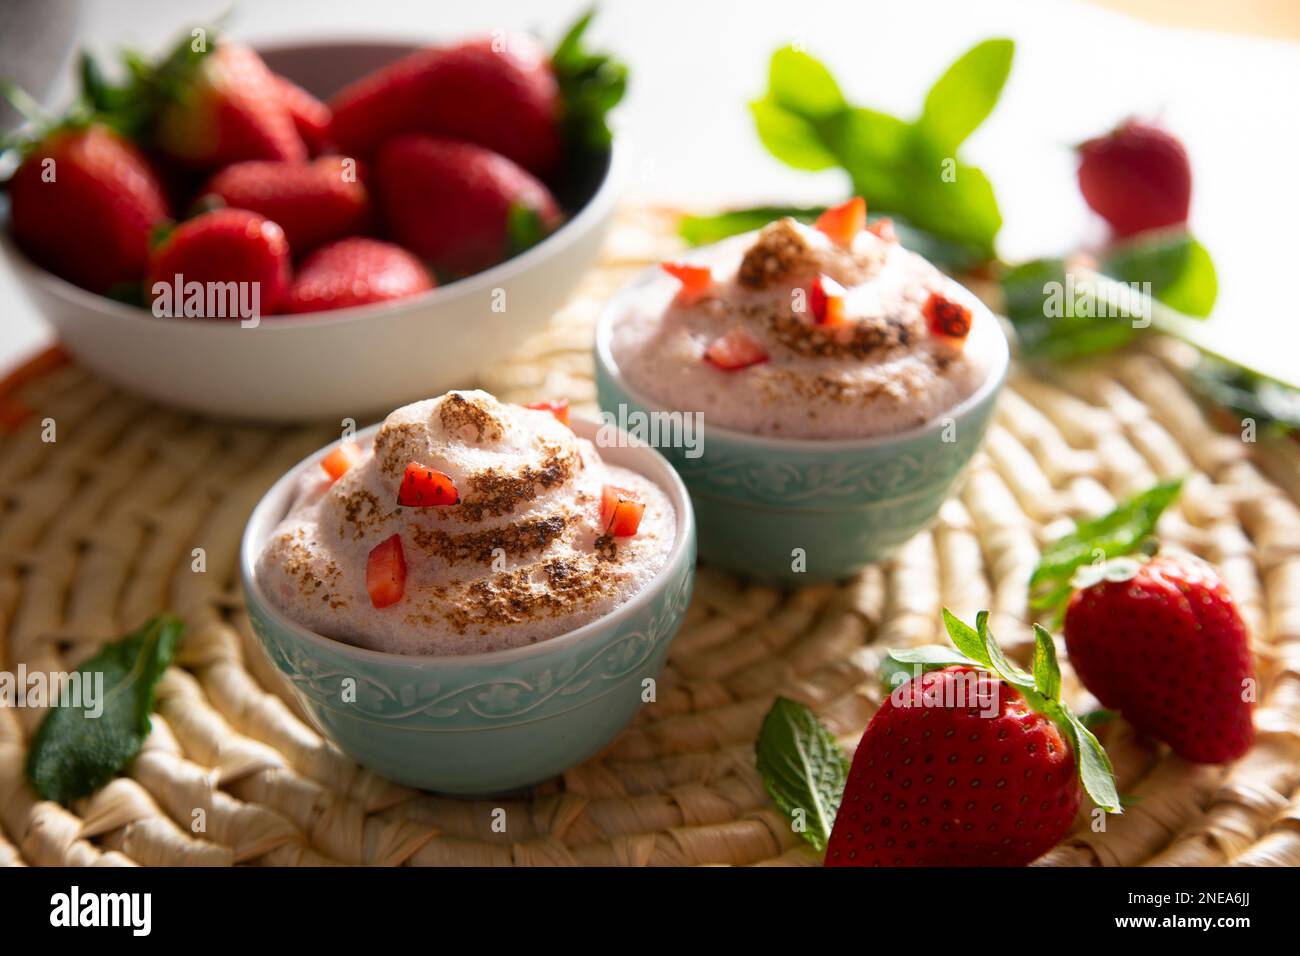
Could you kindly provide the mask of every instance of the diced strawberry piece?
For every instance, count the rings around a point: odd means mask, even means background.
[[[837,326],[845,321],[845,300],[846,290],[835,280],[823,274],[819,274],[814,280],[809,291],[809,303],[814,319],[819,326]]]
[[[705,353],[705,360],[719,369],[730,371],[738,370],[767,361],[770,357],[759,341],[749,332],[742,328],[734,328],[711,343]]]
[[[698,266],[677,262],[661,262],[661,268],[667,273],[678,279],[682,286],[682,292],[689,296],[697,295],[706,291],[711,287],[713,280],[712,270],[704,266]]]
[[[400,601],[404,594],[407,572],[407,568],[400,535],[394,534],[371,550],[368,556],[366,571],[366,584],[372,606],[378,609],[390,606]]]
[[[601,523],[605,534],[617,537],[628,537],[636,534],[646,507],[645,503],[639,500],[633,492],[617,486],[605,485],[602,489],[601,512]]]
[[[895,228],[893,220],[887,217],[884,217],[866,226],[867,231],[888,242],[899,242]]]
[[[923,313],[927,320],[932,334],[959,343],[963,342],[971,329],[972,313],[966,306],[952,301],[936,292],[932,292],[923,307]]]
[[[568,399],[557,399],[553,400],[544,400],[523,404],[526,409],[548,411],[559,421],[566,426],[570,425],[570,417],[569,413],[570,405]]]
[[[861,197],[854,197],[844,204],[828,209],[819,216],[814,226],[839,246],[850,247],[856,235],[865,228],[867,210],[865,200]]]
[[[410,462],[406,468],[398,494],[398,505],[416,507],[446,506],[459,504],[460,498],[458,491],[452,479],[446,474],[416,462]]]
[[[347,442],[339,445],[323,458],[320,463],[323,469],[329,477],[331,482],[335,481],[348,471],[360,457],[360,448],[354,443]]]

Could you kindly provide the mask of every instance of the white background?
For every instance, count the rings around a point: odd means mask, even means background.
[[[1014,69],[999,109],[964,149],[964,158],[986,169],[999,195],[1005,222],[999,251],[1010,260],[1062,251],[1103,234],[1078,197],[1070,145],[1105,130],[1129,114],[1160,117],[1187,145],[1194,167],[1193,229],[1211,250],[1220,271],[1220,299],[1210,326],[1216,342],[1278,373],[1300,378],[1300,306],[1293,279],[1300,270],[1300,125],[1294,99],[1300,88],[1300,44],[1154,27],[1065,0],[926,0],[796,0],[604,0],[593,36],[631,64],[633,88],[617,122],[629,150],[627,193],[638,197],[715,206],[728,203],[814,201],[840,197],[846,188],[838,173],[808,174],[790,170],[765,155],[754,135],[745,103],[763,90],[768,55],[776,47],[795,40],[831,66],[850,100],[907,116],[913,114],[933,77],[973,42],[994,35],[1012,36],[1018,45]],[[251,40],[351,37],[453,38],[502,27],[535,29],[552,42],[585,2],[508,0],[245,2],[228,21],[229,33]],[[122,44],[157,50],[187,26],[221,11],[220,2],[88,2],[79,43],[108,54]],[[48,333],[4,267],[0,272],[0,371],[47,340]]]

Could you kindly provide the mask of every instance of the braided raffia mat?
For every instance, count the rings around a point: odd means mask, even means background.
[[[26,747],[43,714],[38,709],[0,708],[0,862],[19,864],[814,864],[818,861],[769,802],[754,767],[753,742],[775,694],[808,703],[851,750],[878,703],[877,662],[884,649],[938,641],[941,605],[967,618],[987,606],[1003,644],[1028,648],[1026,582],[1043,542],[1163,476],[1191,475],[1179,502],[1162,523],[1163,538],[1220,566],[1252,629],[1262,689],[1257,746],[1237,764],[1223,768],[1187,764],[1114,723],[1103,733],[1132,806],[1096,833],[1083,813],[1075,833],[1042,861],[1070,865],[1300,865],[1300,453],[1293,444],[1247,443],[1212,428],[1178,380],[1181,355],[1169,349],[1133,354],[1045,381],[1018,372],[1001,400],[998,418],[959,495],[946,504],[935,528],[911,541],[894,560],[843,584],[784,594],[701,568],[694,600],[654,702],[601,756],[520,798],[477,801],[439,798],[392,784],[349,762],[310,727],[254,642],[236,585],[237,544],[247,512],[280,472],[338,433],[334,427],[264,429],[205,422],[126,396],[52,353],[0,390],[0,550],[0,670],[65,671],[160,609],[173,609],[189,624],[179,658],[160,684],[152,735],[125,775],[69,809],[37,799],[22,777]],[[483,384],[506,399],[559,395],[591,404],[590,335],[599,304],[631,271],[675,249],[669,213],[641,209],[623,215],[600,267],[546,333]],[[56,442],[41,441],[42,419],[56,422]],[[1066,667],[1067,688],[1080,706],[1088,703]],[[206,571],[194,571],[194,548],[204,548]],[[505,833],[493,829],[496,808],[506,809]]]

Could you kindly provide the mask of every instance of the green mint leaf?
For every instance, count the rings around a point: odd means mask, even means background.
[[[992,668],[1001,678],[1025,693],[1037,693],[1038,689],[1032,676],[1009,662],[988,628],[989,611],[982,610],[976,614],[976,632]]]
[[[1182,478],[1162,482],[1126,501],[1104,516],[1078,523],[1076,530],[1047,545],[1030,579],[1031,606],[1037,610],[1056,611],[1072,590],[1070,581],[1076,569],[1083,565],[1139,552],[1153,534],[1160,515],[1177,496],[1182,486]]]
[[[779,810],[794,820],[797,811],[801,811],[805,826],[801,834],[818,852],[825,851],[847,778],[849,761],[830,733],[806,706],[779,696],[763,721],[756,748],[757,766],[766,790]]]
[[[769,63],[769,98],[777,107],[808,120],[825,119],[845,109],[847,105],[836,81],[827,67],[809,54],[786,46],[774,52]]]
[[[937,150],[951,155],[964,140],[980,126],[996,106],[1011,69],[1015,46],[1013,40],[1001,38],[982,41],[955,61],[934,84],[927,95],[922,113],[916,124],[917,131]]]
[[[547,231],[540,214],[536,208],[517,201],[509,207],[507,221],[507,235],[508,255],[513,256],[539,243],[546,236]]]
[[[769,68],[769,88],[764,96],[750,104],[760,141],[776,158],[798,169],[823,170],[838,164],[849,175],[856,193],[865,197],[872,212],[893,215],[922,231],[977,255],[980,264],[994,258],[994,243],[1003,221],[990,183],[981,171],[963,163],[954,154],[958,143],[985,118],[1000,92],[1014,47],[1007,41],[996,40],[981,44],[964,56],[936,85],[928,114],[916,124],[847,102],[830,71],[815,58],[789,47],[774,52]]]
[[[1142,234],[1108,249],[1100,259],[1100,271],[1119,281],[1127,283],[1150,283],[1150,295],[1186,315],[1197,317],[1209,316],[1217,296],[1217,276],[1212,259],[1203,245],[1184,230],[1176,229]]]
[[[1084,790],[1096,805],[1109,813],[1122,814],[1122,805],[1118,792],[1114,768],[1107,753],[1096,737],[1080,719],[1067,709],[1063,708],[1066,724],[1067,735],[1071,738],[1081,781]]]
[[[141,629],[107,646],[77,669],[83,689],[102,685],[102,696],[91,702],[83,691],[83,700],[69,703],[94,704],[92,708],[77,706],[51,706],[33,738],[26,765],[26,776],[39,796],[65,804],[88,795],[109,781],[136,756],[149,732],[155,685],[169,664],[184,628],[180,621],[166,614],[151,619]],[[102,706],[97,716],[93,710]]]
[[[1189,381],[1196,394],[1211,404],[1229,410],[1239,423],[1249,418],[1256,423],[1257,433],[1270,433],[1284,436],[1300,433],[1300,390],[1288,387],[1278,382],[1267,379],[1237,365],[1204,355],[1190,372]]]
[[[782,162],[796,169],[817,171],[831,168],[839,164],[836,154],[825,146],[811,121],[783,108],[770,95],[750,103],[750,109],[760,141],[770,154]]]
[[[558,84],[562,108],[561,127],[564,141],[568,149],[579,152],[603,152],[609,148],[613,136],[607,124],[608,113],[622,100],[626,92],[628,75],[627,66],[610,55],[591,52],[584,46],[584,35],[596,12],[594,6],[582,14],[566,32],[552,54],[551,65]]]
[[[964,623],[945,607],[942,611],[945,628],[954,646],[966,656],[986,667],[991,666],[991,661],[985,641],[979,634],[977,630]],[[986,615],[987,611],[980,614]]]
[[[1070,360],[1113,350],[1129,342],[1138,332],[1130,317],[1098,318],[1095,297],[1076,295],[1077,286],[1067,277],[1065,260],[1048,258],[1028,261],[1006,271],[1000,281],[1004,302],[1003,311],[1015,330],[1019,350],[1025,357],[1053,362]]]
[[[1037,689],[1045,699],[1055,702],[1060,701],[1061,685],[1061,678],[1054,640],[1044,628],[1034,623],[1035,647],[1032,662],[1032,671]]]

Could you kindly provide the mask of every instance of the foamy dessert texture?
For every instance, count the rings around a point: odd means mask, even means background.
[[[605,464],[592,443],[577,436],[550,413],[504,404],[482,391],[457,391],[402,407],[389,415],[361,459],[331,485],[321,467],[307,468],[289,514],[272,534],[257,564],[256,576],[267,597],[292,620],[322,635],[375,650],[418,655],[456,655],[518,647],[558,636],[607,614],[644,588],[665,564],[675,537],[676,516],[670,499],[653,481],[633,471]],[[400,534],[407,567],[406,591],[396,604],[374,608],[365,581],[370,550],[395,533]],[[459,504],[424,508],[398,506],[397,495],[408,463],[415,461],[449,475],[460,492]],[[605,483],[632,490],[647,505],[635,536],[615,538],[602,533],[601,499]]]
[[[640,289],[614,321],[610,342],[612,355],[628,384],[662,407],[704,413],[705,423],[766,436],[817,439],[866,438],[905,430],[938,417],[974,393],[989,374],[1002,332],[971,295],[924,259],[895,242],[862,230],[847,248],[836,245],[820,231],[783,218],[758,232],[719,243],[698,263],[712,266],[713,288],[695,297],[679,294],[680,284],[666,273]],[[705,350],[720,336],[735,328],[747,329],[770,356],[766,362],[735,370],[721,370],[704,359]],[[968,306],[973,312],[972,328],[964,343],[954,344],[931,334],[922,308],[932,291]],[[845,321],[832,328],[818,327],[807,306],[807,289],[820,272],[844,286]]]

